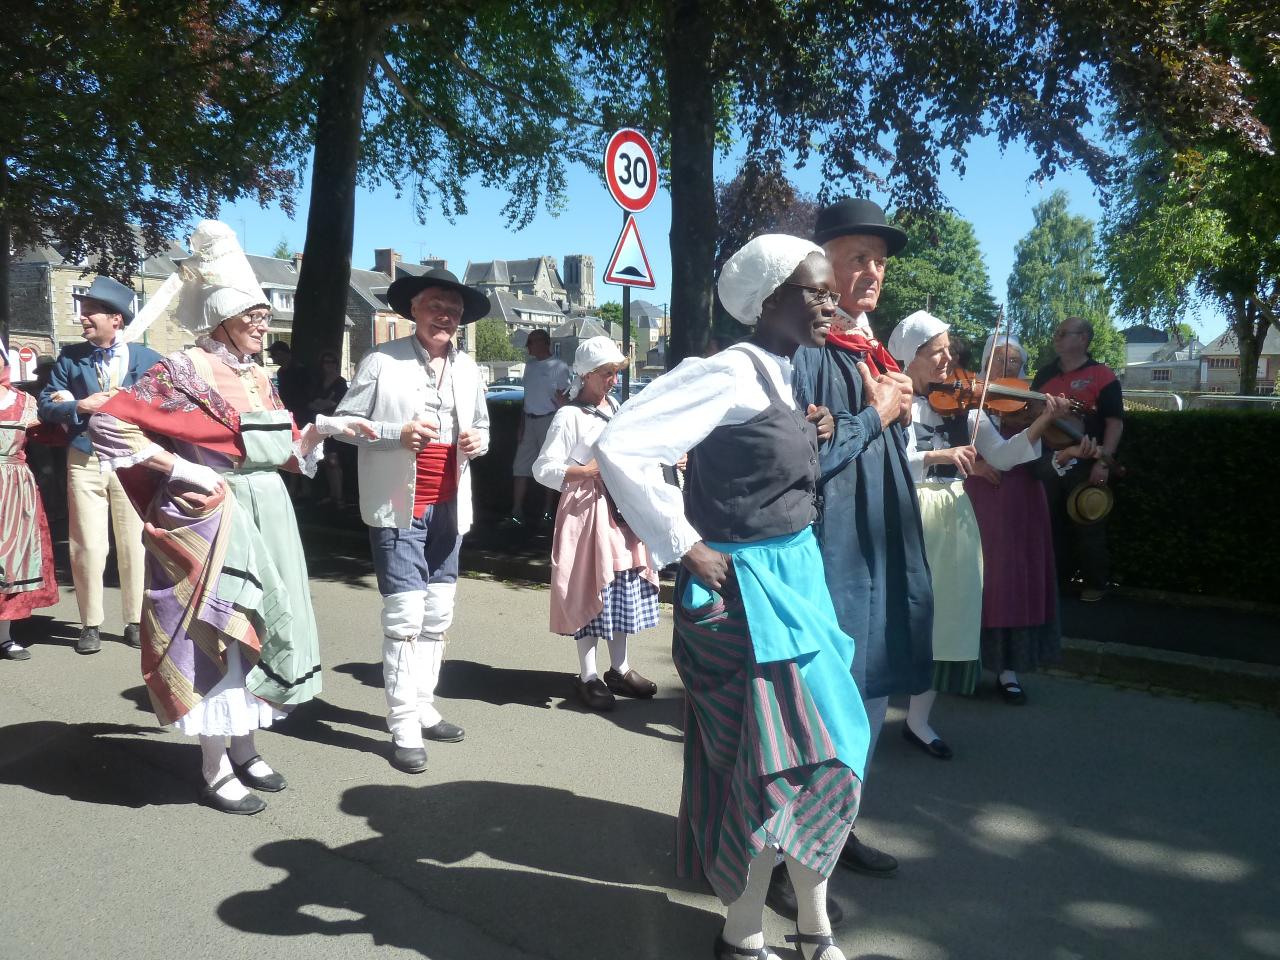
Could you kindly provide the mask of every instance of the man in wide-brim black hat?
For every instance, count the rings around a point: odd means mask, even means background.
[[[445,633],[453,620],[460,542],[473,520],[469,462],[489,450],[489,421],[484,386],[475,361],[452,342],[460,324],[473,322],[489,312],[487,296],[463,284],[448,270],[434,269],[417,276],[400,277],[391,284],[387,297],[393,309],[416,324],[412,335],[383,343],[363,358],[334,417],[317,416],[317,428],[326,435],[337,435],[352,416],[372,421],[379,439],[338,438],[359,445],[360,508],[369,533],[382,607],[381,625],[384,684],[392,742],[391,764],[404,772],[421,773],[428,763],[424,741],[457,742],[465,737],[462,728],[445,720],[434,705],[434,692],[444,655]]]
[[[932,591],[930,573],[925,557],[919,510],[907,461],[901,419],[910,410],[911,386],[870,328],[867,316],[879,303],[888,258],[902,251],[908,240],[906,232],[888,222],[880,206],[866,198],[845,199],[819,211],[814,236],[833,266],[837,316],[824,348],[801,348],[794,357],[793,387],[801,410],[811,402],[828,406],[836,420],[836,435],[820,449],[824,511],[818,522],[826,576],[841,628],[856,640],[852,672],[864,702],[870,727],[868,768],[885,715],[889,694],[918,694],[930,688],[932,673]],[[897,859],[866,844],[852,831],[839,863],[869,876],[889,876],[897,871]],[[770,902],[787,908],[794,900],[782,875],[771,885]]]

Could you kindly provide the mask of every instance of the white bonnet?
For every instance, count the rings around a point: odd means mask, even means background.
[[[812,253],[824,254],[822,248],[807,240],[783,234],[764,234],[751,240],[731,256],[722,268],[717,287],[721,302],[732,316],[745,325],[754,326],[760,319],[763,303],[796,269]]]
[[[890,353],[904,369],[914,358],[919,348],[938,335],[949,330],[949,325],[925,311],[921,310],[913,313],[898,323],[889,338],[887,346]]]
[[[582,387],[582,378],[602,366],[609,364],[617,366],[626,365],[627,359],[610,336],[596,336],[581,342],[576,349],[572,370],[573,376],[569,390],[570,398],[576,398]]]
[[[188,242],[193,255],[179,264],[183,282],[177,318],[184,327],[192,332],[199,332],[215,327],[223,321],[258,306],[269,306],[269,302],[240,246],[233,230],[224,223],[214,220],[204,220],[198,223]]]
[[[991,355],[996,346],[1002,347],[1006,345],[1006,339],[1009,346],[1017,349],[1022,357],[1022,364],[1017,376],[1024,378],[1029,357],[1026,348],[1019,342],[1018,337],[992,334],[987,338],[983,350],[981,364],[981,372],[985,377]],[[1004,371],[1001,371],[996,375],[997,379],[1004,376]]]

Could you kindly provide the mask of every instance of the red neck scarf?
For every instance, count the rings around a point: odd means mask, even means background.
[[[869,339],[862,334],[852,330],[846,333],[838,333],[833,330],[828,334],[826,343],[830,346],[852,352],[865,354],[868,360],[879,368],[877,373],[900,372],[900,367],[880,341]]]

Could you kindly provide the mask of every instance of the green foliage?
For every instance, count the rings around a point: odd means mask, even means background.
[[[513,361],[521,359],[522,353],[510,343],[505,321],[498,317],[484,317],[474,324],[474,338],[475,360],[480,361]]]
[[[290,246],[286,237],[282,235],[272,251],[271,256],[278,259],[289,259],[292,255],[292,251]]]
[[[621,303],[614,301],[611,301],[599,304],[596,312],[599,317],[607,322],[610,327],[617,325],[620,327],[622,323],[622,307]]]
[[[1035,226],[1016,246],[1015,259],[1008,284],[1008,318],[1013,334],[1021,339],[1036,367],[1053,360],[1052,331],[1066,316],[1081,316],[1093,325],[1094,335],[1090,350],[1094,358],[1118,370],[1125,365],[1124,341],[1110,321],[1110,296],[1098,262],[1099,252],[1095,244],[1092,220],[1069,214],[1067,194],[1060,189],[1034,207]]]
[[[1119,579],[1127,585],[1253,600],[1275,597],[1274,545],[1280,542],[1280,513],[1267,507],[1265,494],[1280,474],[1280,416],[1276,412],[1215,410],[1128,413],[1120,456],[1129,469],[1129,477],[1116,483],[1116,507],[1107,523],[1112,562]]]
[[[995,326],[997,307],[991,293],[988,269],[971,223],[953,213],[945,211],[926,216],[900,215],[891,218],[910,238],[902,253],[890,259],[886,268],[885,287],[871,321],[881,338],[886,338],[896,323],[914,311],[926,309],[952,325],[954,335],[980,344]]]

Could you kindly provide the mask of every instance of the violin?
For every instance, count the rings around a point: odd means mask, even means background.
[[[957,368],[950,380],[929,384],[927,398],[931,408],[944,418],[967,413],[982,404],[984,411],[1001,415],[1007,425],[1016,430],[1024,429],[1041,414],[1047,395],[1030,389],[1027,381],[1011,377],[985,380],[962,368]],[[1085,437],[1083,415],[1092,409],[1078,400],[1067,398],[1070,408],[1069,416],[1055,418],[1043,435],[1044,440],[1053,450],[1062,449],[1081,441]],[[1108,454],[1099,450],[1098,457],[1119,476],[1123,476],[1126,468]]]

